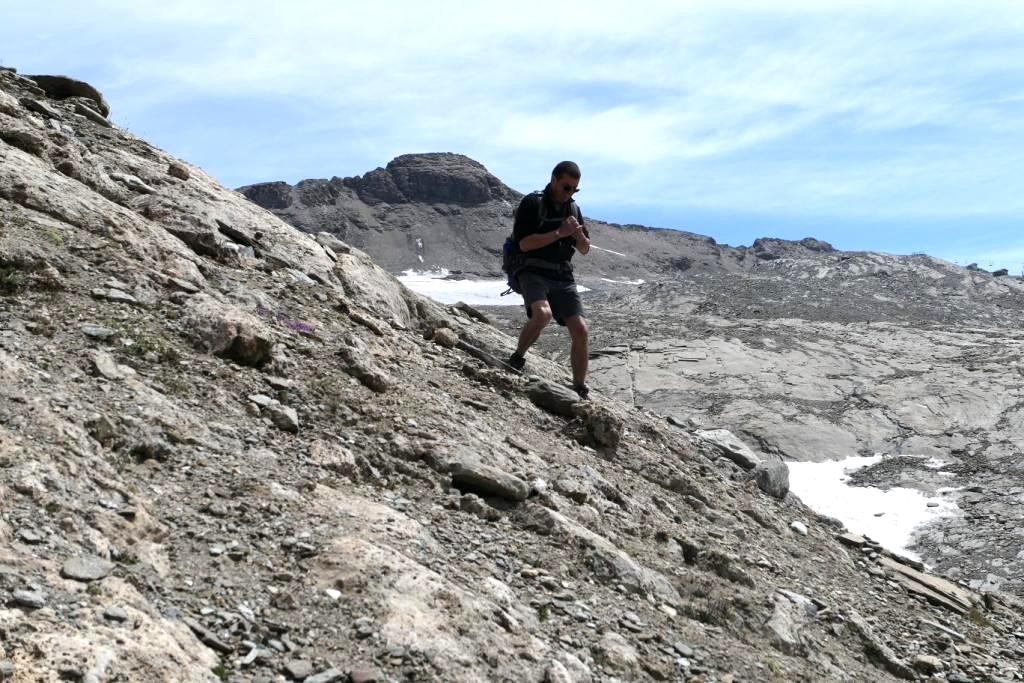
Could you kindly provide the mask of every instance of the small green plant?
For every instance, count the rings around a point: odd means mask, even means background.
[[[60,246],[64,244],[64,237],[60,232],[53,228],[49,228],[44,231],[44,236],[55,245]]]
[[[230,678],[232,671],[225,663],[221,662],[215,667],[211,669],[212,673],[219,679],[226,682]]]
[[[165,375],[160,378],[161,383],[168,393],[179,395],[182,395],[187,393],[192,389],[189,383],[180,377],[169,375]]]
[[[122,553],[119,559],[120,563],[129,566],[135,565],[140,563],[139,557],[134,553],[130,551]]]
[[[773,674],[778,675],[782,670],[782,665],[776,660],[772,659],[768,659],[764,662],[767,669]]]
[[[970,611],[966,614],[969,620],[976,625],[987,628],[992,628],[992,624],[977,607],[972,607]]]
[[[27,286],[28,279],[24,272],[10,266],[0,267],[0,294],[16,294]]]
[[[141,333],[134,341],[134,343],[124,349],[125,353],[131,356],[142,358],[152,352],[158,356],[158,362],[172,364],[176,364],[180,359],[180,353],[165,340],[157,336]]]
[[[550,609],[549,605],[545,603],[541,605],[537,608],[538,616],[539,621],[543,623],[547,621],[550,617]]]

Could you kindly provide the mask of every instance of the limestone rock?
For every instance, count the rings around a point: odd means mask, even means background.
[[[186,309],[187,332],[203,351],[228,358],[242,365],[260,366],[269,361],[274,342],[272,333],[261,320],[231,305],[220,302],[206,295],[198,294],[189,299]]]
[[[95,374],[110,380],[119,380],[135,372],[130,368],[117,364],[111,355],[103,351],[97,350],[89,352],[89,357],[92,368]]]
[[[15,590],[10,601],[13,606],[22,607],[30,609],[40,609],[46,605],[46,597],[42,592],[25,590]]]
[[[525,392],[528,398],[537,405],[556,414],[570,417],[575,415],[575,407],[580,401],[579,395],[570,388],[537,378],[531,378],[530,382],[526,385]]]
[[[292,407],[276,404],[270,406],[268,410],[269,415],[275,426],[284,431],[294,433],[298,433],[299,429],[299,419],[296,410]]]
[[[695,434],[745,470],[751,470],[761,464],[761,459],[747,446],[728,430],[722,429],[714,430],[698,430]]]
[[[167,174],[178,179],[185,181],[189,180],[191,174],[187,167],[179,163],[173,162],[167,166]]]
[[[495,496],[514,501],[521,501],[526,500],[529,494],[529,487],[527,483],[517,477],[490,466],[467,460],[456,464],[451,473],[453,485],[465,492],[471,492],[486,496]]]
[[[435,329],[432,336],[432,340],[439,345],[446,348],[455,348],[457,345],[459,340],[457,335],[452,329],[445,327]]]
[[[20,107],[18,100],[5,92],[0,91],[0,114],[15,116],[17,115]]]
[[[347,677],[345,673],[340,670],[332,668],[310,676],[304,680],[304,683],[339,683]]]
[[[942,660],[937,657],[930,655],[919,654],[914,656],[911,663],[914,669],[919,672],[926,675],[931,675],[943,671],[946,667]]]
[[[640,660],[636,649],[622,636],[613,632],[606,632],[593,648],[593,654],[595,661],[610,671],[630,679],[639,675]]]
[[[770,458],[756,465],[752,472],[753,477],[762,491],[768,495],[781,500],[785,499],[789,491],[789,469],[785,462],[777,458]]]
[[[342,360],[343,369],[373,391],[379,393],[385,393],[393,386],[394,382],[390,375],[378,366],[371,358],[364,347],[357,347],[345,345],[338,352],[338,357]]]
[[[111,122],[105,117],[91,107],[80,102],[74,102],[74,111],[92,122],[105,127],[112,127]]]
[[[81,331],[87,336],[97,339],[105,340],[115,335],[115,331],[107,327],[93,324],[84,324],[80,326]]]
[[[314,671],[313,663],[309,660],[293,659],[285,662],[284,667],[284,672],[289,679],[296,681],[303,681],[312,675]]]
[[[773,597],[773,612],[765,627],[772,646],[785,654],[795,656],[806,656],[808,652],[806,644],[801,634],[802,630],[813,616],[813,604],[805,598],[796,594],[776,593]]]
[[[583,426],[582,441],[598,448],[604,448],[614,452],[621,440],[625,427],[624,420],[607,405],[587,401],[577,403],[574,408],[574,413],[581,421]]]
[[[64,577],[78,581],[89,582],[100,580],[107,576],[114,568],[113,564],[103,559],[91,556],[82,556],[69,559],[62,566],[61,573]]]
[[[39,133],[13,120],[6,120],[0,119],[0,140],[33,156],[42,157],[48,148],[45,137]]]
[[[351,252],[351,248],[336,236],[327,232],[318,232],[315,236],[318,243],[327,248],[336,254],[346,254]]]

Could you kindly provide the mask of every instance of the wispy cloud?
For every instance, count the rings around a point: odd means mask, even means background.
[[[498,7],[479,2],[363,3],[311,0],[291,3],[179,0],[144,6],[128,0],[99,0],[91,3],[41,2],[6,10],[0,29],[1,58],[27,71],[65,71],[97,80],[114,104],[114,115],[173,150],[195,150],[209,170],[229,183],[361,172],[400,152],[442,150],[468,152],[519,189],[534,188],[557,158],[577,158],[583,165],[589,205],[599,209],[626,202],[684,215],[687,209],[766,212],[927,221],[935,216],[1024,215],[1024,181],[1019,171],[1024,135],[1024,15],[1015,1],[941,2],[914,7],[883,2],[717,1],[562,4],[532,2]]]

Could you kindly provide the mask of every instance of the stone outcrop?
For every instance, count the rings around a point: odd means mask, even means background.
[[[89,106],[104,118],[109,118],[110,108],[104,97],[96,88],[89,84],[79,80],[65,76],[49,75],[33,75],[27,77],[45,91],[48,96],[60,100],[71,98],[83,98],[89,101]]]

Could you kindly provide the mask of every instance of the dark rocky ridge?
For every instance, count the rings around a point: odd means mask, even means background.
[[[617,400],[577,401],[565,388],[508,372],[496,361],[513,341],[464,307],[441,306],[407,291],[365,254],[325,234],[312,239],[218,184],[200,170],[0,69],[0,603],[0,677],[18,680],[151,681],[539,681],[565,683],[636,680],[704,682],[915,679],[941,669],[949,680],[1010,680],[1020,676],[1022,607],[1011,595],[973,593],[931,577],[916,577],[869,541],[847,536],[792,497],[769,497],[736,465],[690,432]],[[568,381],[561,367],[531,358],[531,370],[554,384]]]
[[[293,186],[280,180],[238,188],[247,198],[306,232],[329,231],[370,254],[395,274],[408,269],[445,269],[491,277],[500,275],[500,248],[512,225],[512,214],[522,195],[503,184],[481,164],[463,155],[441,153],[402,155],[385,166],[358,177],[303,180]],[[663,279],[690,272],[743,272],[761,261],[808,253],[828,253],[833,250],[829,244],[810,238],[796,242],[766,238],[757,240],[751,247],[732,247],[717,244],[712,238],[682,231],[605,223],[588,217],[588,225],[596,247],[580,270],[579,279],[590,288],[603,289],[609,286],[600,279]]]

